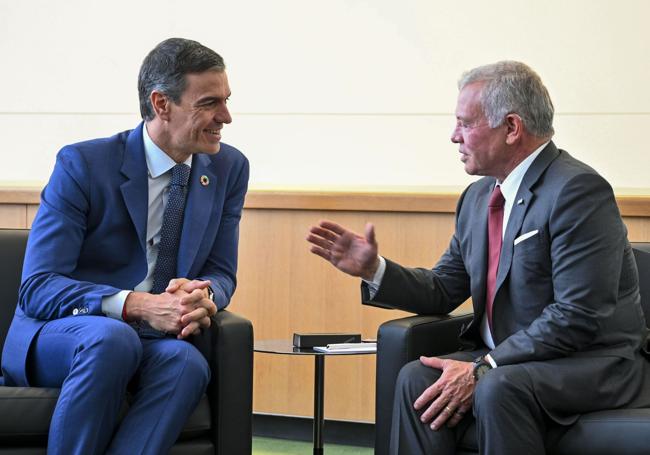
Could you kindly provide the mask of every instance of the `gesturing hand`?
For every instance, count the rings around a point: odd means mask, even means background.
[[[312,244],[310,251],[328,261],[340,270],[348,274],[369,280],[373,278],[379,264],[378,247],[375,237],[374,227],[371,223],[366,224],[364,237],[331,221],[321,221],[318,226],[314,226],[310,229],[310,233],[307,237],[307,241]]]
[[[457,425],[466,413],[471,409],[475,383],[472,363],[434,357],[421,357],[420,360],[423,365],[442,370],[442,374],[439,379],[419,396],[414,403],[414,409],[419,410],[424,408],[431,403],[421,415],[421,421],[425,423],[433,421],[430,425],[434,431],[446,423],[450,427]]]

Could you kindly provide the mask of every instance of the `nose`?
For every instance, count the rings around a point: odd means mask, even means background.
[[[454,128],[451,135],[451,139],[450,137],[452,143],[462,143],[462,135],[460,132],[460,125],[456,124]]]
[[[226,104],[224,103],[217,111],[215,114],[214,120],[218,123],[222,123],[229,124],[232,122],[232,118],[230,114],[229,110]]]

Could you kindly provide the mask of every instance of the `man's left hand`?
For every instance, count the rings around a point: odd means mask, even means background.
[[[184,278],[177,278],[171,280],[165,292],[173,293],[179,290],[186,292],[189,294],[183,301],[185,307],[181,321],[184,325],[177,337],[183,339],[199,331],[203,328],[208,328],[211,323],[210,317],[217,312],[217,308],[214,302],[209,298],[208,289],[211,281],[191,280]]]
[[[433,430],[437,430],[445,423],[450,427],[457,425],[466,413],[471,410],[475,383],[473,372],[473,363],[434,357],[421,357],[420,360],[423,365],[437,369],[442,370],[442,375],[436,382],[425,390],[414,403],[414,409],[419,410],[423,409],[430,403],[428,407],[421,415],[420,420],[425,423],[431,422],[430,426]]]

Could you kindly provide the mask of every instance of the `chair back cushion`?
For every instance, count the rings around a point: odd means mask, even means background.
[[[12,320],[17,303],[18,297],[18,292],[21,280],[23,261],[29,230],[25,229],[0,229],[0,250],[1,254],[0,267],[0,346],[3,346],[9,326]],[[0,351],[0,361],[1,359],[1,349]]]

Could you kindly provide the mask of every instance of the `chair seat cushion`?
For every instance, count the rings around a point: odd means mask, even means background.
[[[614,452],[618,455],[644,455],[650,452],[650,409],[620,409],[595,412],[582,415],[575,424],[568,428],[557,426],[550,429],[548,438],[552,445],[547,448],[547,453],[554,455],[610,455]],[[461,440],[460,449],[472,453],[478,453],[477,437],[475,424],[471,424]]]
[[[0,386],[0,447],[4,444],[28,444],[32,445],[45,444],[53,411],[59,396],[59,389],[20,387],[8,387]],[[204,395],[193,413],[188,420],[181,434],[180,439],[185,440],[196,438],[207,433],[211,424],[210,410],[208,398]],[[125,403],[124,412],[128,409]]]

